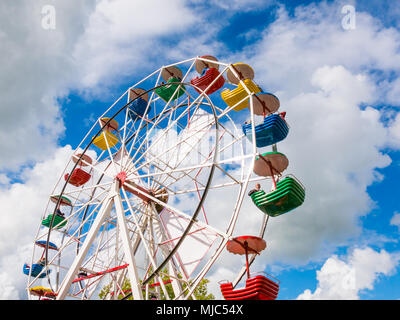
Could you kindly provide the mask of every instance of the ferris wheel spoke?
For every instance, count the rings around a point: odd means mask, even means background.
[[[216,164],[214,162],[212,163],[203,163],[193,167],[191,167],[187,169],[179,176],[175,179],[179,180],[185,177],[186,176],[190,177],[196,186],[200,185],[201,188],[206,189],[203,183],[202,183],[196,179],[197,176],[200,171],[204,168],[211,167]],[[171,186],[174,182],[167,183],[166,179],[163,180],[162,185],[165,187],[171,187]],[[196,170],[199,170],[195,177],[192,177],[190,174]],[[182,172],[180,171],[175,171],[178,172]]]
[[[104,138],[107,148],[107,149],[111,163],[116,173],[117,171],[118,173],[117,165],[114,161],[114,158],[112,154],[110,146],[108,140],[105,135],[103,130],[103,132],[100,134],[103,134]]]
[[[134,149],[136,150],[136,155],[139,151],[141,154],[142,155],[144,155],[142,151],[141,153],[141,148],[133,148]],[[154,125],[158,127],[161,131],[163,129],[157,125],[159,124],[154,123]],[[179,124],[179,122],[176,123],[182,128],[180,129],[184,129],[184,127]],[[159,122],[163,119],[160,115],[159,117]],[[148,148],[143,148],[143,150],[148,151]],[[166,115],[164,115],[164,119],[168,114],[168,111]],[[148,135],[148,130],[146,135],[147,137]],[[132,144],[131,148],[132,150],[132,145],[133,146]],[[143,144],[142,147],[144,147]],[[145,142],[144,140],[143,142]],[[129,153],[130,155],[130,152]]]
[[[157,172],[163,174],[164,176],[164,180],[161,176],[161,181],[160,185],[164,185],[167,181],[168,177],[172,177],[176,183],[182,179],[182,178],[187,177],[194,182],[199,184],[204,187],[204,185],[194,177],[190,175],[195,169],[197,169],[210,166],[207,164],[202,164],[195,166],[188,170],[189,169],[178,169],[179,165],[181,165],[184,160],[189,153],[187,153],[179,163],[173,167],[172,167],[168,165],[166,166],[171,170],[167,171],[164,168],[164,170]],[[177,172],[178,172],[182,173],[182,174],[176,177],[171,174]],[[173,183],[175,182],[170,182]]]
[[[110,186],[114,182],[112,181],[104,183],[100,184],[94,184],[90,186],[82,187],[78,189],[79,188],[76,188],[64,191],[64,193],[63,194],[67,196],[68,195],[72,197],[73,197],[74,194],[79,193],[83,193],[84,195],[88,195],[87,194],[82,192],[87,191],[89,191],[98,188],[103,190],[103,192],[107,192],[109,189],[104,188],[108,186]],[[50,195],[53,196],[57,196],[55,195]],[[78,195],[77,199],[79,197]]]
[[[146,121],[146,118],[138,115],[134,122],[133,123],[127,136],[125,137],[124,135],[123,145],[122,143],[122,148],[126,148],[125,147],[131,140],[134,136],[134,140],[131,144],[131,147],[126,157],[126,159],[124,162],[124,154],[121,160],[121,170],[122,170],[129,160],[129,156],[132,148],[135,144],[141,130],[136,130],[134,126],[137,120],[141,119],[139,127],[142,125],[143,120]],[[148,109],[150,105],[150,102],[146,105],[145,114],[147,114]],[[128,108],[125,110],[127,110],[126,114],[128,114]],[[143,138],[139,138],[139,139],[144,140],[144,136]],[[132,133],[130,137],[129,133]]]
[[[173,145],[166,150],[163,150],[163,155],[164,154],[168,154],[168,152],[177,148],[181,146],[181,144],[185,143],[185,144],[189,145],[190,149],[186,152],[185,156],[181,158],[183,159],[193,150],[196,145],[196,143],[192,144],[190,144],[186,141],[188,140],[198,133],[198,131],[204,131],[209,127],[213,126],[216,123],[214,122],[210,123],[206,123],[203,127],[192,133],[192,135],[186,136],[185,139],[178,139],[175,145]],[[156,156],[155,156],[146,162],[146,163],[158,160],[162,154],[162,153],[160,153]],[[204,133],[202,137],[198,138],[197,144],[199,142],[206,133]],[[174,155],[172,154],[170,159],[166,162],[172,161],[171,160]],[[150,149],[147,149],[146,152],[150,153]],[[163,134],[164,135],[167,131],[164,131]],[[156,144],[156,142],[155,141],[152,145]],[[201,154],[198,150],[196,151],[200,154]],[[197,107],[195,111],[194,112],[199,108]]]
[[[170,185],[165,184],[167,179],[170,178],[173,180],[171,184],[179,182],[183,177],[187,177],[194,182],[196,182],[196,178],[188,174],[192,171],[186,172],[184,172],[188,169],[183,170],[179,169],[175,169],[168,164],[169,163],[162,163],[166,165],[166,167],[173,170],[167,170],[162,168],[158,166],[153,162],[152,164],[158,171],[151,173],[143,175],[139,175],[138,177],[144,178],[149,177],[153,182],[153,186],[152,184],[153,188],[155,183],[166,188],[170,191],[173,192],[169,187]],[[176,172],[180,172],[181,174],[183,171],[183,175],[176,177],[172,174]],[[201,182],[197,181],[201,186],[204,186]],[[158,180],[157,178],[156,180],[155,176],[159,176]],[[164,180],[163,178],[164,175]]]
[[[159,155],[155,156],[149,160],[148,160],[143,164],[140,166],[135,168],[135,170],[139,170],[145,166],[151,164],[149,163],[154,164],[154,162],[159,161],[161,161],[167,166],[171,169],[171,166],[167,163],[161,160],[161,158],[162,154],[157,154]],[[182,158],[182,160],[176,165],[178,166],[183,162],[188,154],[192,151],[195,146],[196,145],[189,145],[191,144],[188,145],[192,148],[186,152]],[[166,152],[172,150],[177,147],[181,144],[185,142],[188,143],[185,141],[178,141],[175,145],[169,148]],[[149,149],[146,150],[146,155],[148,152],[148,154],[152,155]],[[186,173],[183,174],[187,176],[189,176],[193,181],[193,177],[190,176]],[[202,157],[206,158],[205,156]],[[206,125],[209,126],[209,125],[210,124]],[[165,170],[162,171],[165,172]],[[142,156],[144,155],[143,153]],[[172,172],[174,171],[169,171]]]
[[[165,259],[169,256],[170,252],[166,246],[160,245],[168,240],[167,234],[153,205],[151,205],[152,211],[155,222],[155,233],[158,239],[159,246]],[[172,256],[168,263],[169,275],[173,277],[175,281],[172,285],[175,297],[179,296],[182,292],[182,286],[178,276],[179,272],[179,268],[178,268],[174,257]],[[183,272],[182,277],[187,281]]]
[[[243,180],[239,180],[235,178],[220,166],[223,164],[229,163],[234,160],[241,160],[244,158],[231,158],[233,159],[228,159],[221,162],[221,161],[213,163],[205,163],[201,165],[199,165],[195,167],[189,167],[184,169],[186,170],[184,171],[189,170],[189,174],[190,173],[197,169],[201,170],[201,169],[215,165],[218,169],[228,176],[232,181],[233,179],[233,183],[226,183],[208,187],[213,189],[224,187],[229,185],[245,183],[244,182]],[[190,193],[197,190],[198,191],[205,190],[205,187],[194,179],[192,180],[201,186],[196,185],[196,189],[194,189],[173,191],[172,194],[177,194]],[[267,179],[264,177],[259,177],[255,179],[252,179],[252,181],[259,181]],[[177,170],[173,172],[179,172],[182,170]],[[179,176],[178,179],[183,177],[184,176]],[[172,184],[167,184],[166,186],[170,186]]]
[[[122,133],[121,146],[122,149],[125,148],[126,136],[127,132],[126,131],[128,120],[128,112],[129,108],[128,106],[125,110],[124,124],[126,124],[119,130],[121,131],[122,129],[123,135]],[[122,165],[124,161],[124,155],[122,155],[121,158],[120,170],[122,171]],[[133,128],[134,124],[133,122],[130,130]],[[128,101],[129,99],[129,93],[128,95]]]
[[[64,194],[75,200],[74,207],[74,208],[78,207],[79,209],[74,212],[79,212],[86,208],[90,205],[96,204],[96,202],[99,203],[103,200],[102,197],[110,190],[102,189],[104,190],[95,196],[91,195],[87,195],[90,200],[82,200],[79,198],[74,196],[74,193],[65,192]]]
[[[197,168],[192,168],[194,169],[189,170],[189,172],[185,172],[184,170],[183,174],[178,177],[178,179],[184,178],[183,177],[183,175],[188,176],[189,177],[197,184],[200,182],[198,181],[197,181],[195,177],[190,176],[190,173],[196,169]],[[176,166],[177,168],[191,152],[194,147],[194,145],[191,145],[192,149],[188,150],[188,151],[181,160]],[[211,151],[208,157],[202,156],[204,158],[204,162],[205,161],[209,160],[213,151]],[[199,168],[204,164],[201,164],[196,167],[201,169],[199,170],[202,170],[202,168]],[[202,187],[203,186],[204,187],[205,186],[200,183]],[[166,180],[162,181],[165,182],[165,181]],[[199,154],[201,155],[200,152]]]
[[[184,218],[189,220],[189,222],[192,218],[191,216],[183,212],[177,208],[170,205],[164,202],[163,202],[156,198],[150,195],[146,194],[141,190],[136,188],[137,187],[132,186],[132,190],[133,189],[137,192],[147,196],[151,201],[155,202],[165,208]],[[198,220],[195,221],[195,222],[208,230],[218,234],[219,235],[225,238],[229,238],[229,235],[213,227]]]
[[[184,115],[186,115],[188,109],[186,109],[186,111],[181,114],[174,120],[170,123],[169,122],[167,129],[162,132],[160,136],[158,136],[156,140],[153,142],[152,143],[148,149],[149,150],[155,145],[160,142],[158,141],[165,136],[166,132],[168,132]],[[137,162],[138,161],[147,153],[141,155],[137,158],[136,159],[137,153],[134,153],[136,154],[132,157],[135,158]],[[150,130],[149,129],[148,135],[150,135],[155,127],[154,125]],[[197,101],[196,99],[192,104]],[[141,145],[142,147],[143,143],[143,141]],[[190,108],[190,107],[191,106],[187,107]]]
[[[147,174],[140,174],[136,177],[140,178],[155,177],[159,177],[164,175],[168,175],[174,173],[180,173],[188,171],[191,172],[196,169],[202,168],[206,168],[211,167],[214,163],[209,162],[207,163],[199,164],[199,165],[180,168],[174,168],[170,170],[166,171],[161,171],[153,173]],[[191,180],[195,181],[195,178],[191,176],[187,173],[183,175],[178,177],[173,177],[173,178],[175,182],[180,180],[183,176],[188,176]],[[161,185],[164,185],[162,184],[166,182],[161,182],[160,180]]]
[[[148,134],[151,134],[154,129],[156,124],[160,123],[162,119],[159,115],[156,121],[155,121],[153,126],[148,132]],[[171,101],[169,101],[164,107],[160,114],[161,115],[165,114],[164,113],[167,109]],[[135,145],[136,140],[137,136],[135,136],[131,146],[131,149],[133,145]],[[144,142],[142,142],[138,148],[139,149],[142,147]],[[144,116],[140,123],[141,126],[144,119]],[[131,150],[129,150],[128,157],[130,156]],[[135,158],[136,156],[136,152],[135,155],[131,158]],[[140,160],[139,158],[138,160]]]

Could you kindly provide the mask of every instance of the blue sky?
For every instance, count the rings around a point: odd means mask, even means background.
[[[281,146],[291,161],[292,171],[301,177],[310,195],[302,208],[270,226],[265,239],[277,245],[261,260],[266,270],[281,280],[279,299],[400,299],[400,249],[399,244],[400,224],[395,217],[399,211],[397,179],[400,173],[400,54],[400,11],[392,1],[232,1],[228,8],[224,1],[172,1],[169,9],[154,0],[141,5],[121,0],[89,1],[85,3],[47,0],[32,4],[27,1],[19,8],[10,2],[0,5],[0,36],[4,37],[5,52],[0,55],[4,65],[0,84],[3,125],[0,131],[5,139],[0,141],[4,153],[0,158],[0,196],[4,221],[12,210],[18,218],[31,213],[22,226],[15,226],[15,236],[22,245],[15,250],[6,249],[5,238],[0,237],[0,273],[0,279],[7,279],[7,289],[0,298],[24,298],[24,278],[10,280],[9,275],[22,268],[21,256],[30,252],[30,243],[45,205],[44,200],[55,183],[38,178],[47,167],[55,176],[61,171],[67,155],[76,148],[96,119],[131,85],[163,65],[200,55],[211,54],[226,62],[246,62],[254,67],[259,84],[265,89],[276,94],[287,112],[292,132]],[[53,31],[44,31],[36,24],[41,18],[40,10],[44,4],[53,4],[57,11],[57,28]],[[344,5],[354,5],[357,21],[355,30],[343,30],[341,23],[343,16],[341,10]],[[345,273],[355,273],[355,286],[341,290],[337,283]],[[25,196],[30,207],[15,202]],[[233,119],[241,123],[246,116],[238,113]],[[214,102],[223,103],[218,94],[212,97]],[[151,19],[142,19],[138,14],[145,12]],[[14,21],[6,16],[6,11],[14,15]],[[21,84],[25,89],[21,94],[18,89]],[[38,192],[35,178],[40,180]],[[15,261],[14,267],[5,261]]]

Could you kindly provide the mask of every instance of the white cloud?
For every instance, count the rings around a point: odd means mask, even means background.
[[[265,0],[261,1],[257,0],[251,0],[245,1],[235,0],[227,2],[222,0],[211,0],[212,3],[217,6],[225,10],[235,13],[239,11],[242,13],[244,12],[260,10],[270,6],[276,3],[276,1],[274,0]],[[195,3],[200,1],[196,1],[193,0],[191,1]]]
[[[317,271],[317,275],[318,285],[314,292],[308,289],[298,296],[297,299],[306,300],[312,299],[325,300],[330,300],[347,299],[352,300],[359,299],[361,293],[365,290],[373,290],[374,284],[378,281],[380,276],[387,276],[392,274],[397,267],[399,258],[383,250],[379,252],[368,247],[364,249],[355,248],[344,261],[335,255],[326,260],[320,271]]]
[[[388,90],[388,102],[396,106],[399,106],[400,104],[400,78],[398,78],[392,82],[388,85],[389,89]]]
[[[389,139],[388,144],[394,148],[399,148],[400,146],[400,114],[397,114],[390,122],[389,126],[388,141]]]
[[[245,49],[246,58],[243,53],[234,57],[235,61],[247,60],[255,70],[255,81],[266,90],[277,94],[281,101],[281,110],[286,112],[290,130],[288,137],[277,148],[288,156],[289,162],[288,173],[294,173],[306,186],[306,199],[304,205],[293,212],[270,220],[266,238],[270,243],[268,262],[303,263],[331,253],[337,245],[343,244],[349,239],[360,235],[359,217],[368,214],[375,204],[365,189],[370,185],[383,179],[375,170],[390,165],[391,159],[381,151],[388,144],[388,130],[381,121],[382,111],[371,107],[360,108],[360,104],[369,106],[378,100],[378,86],[369,71],[375,68],[387,70],[400,68],[400,61],[395,53],[399,45],[399,33],[391,29],[384,29],[367,14],[359,13],[357,27],[353,33],[341,29],[339,5],[335,4],[322,4],[296,8],[295,17],[290,17],[284,8],[280,8],[278,18],[263,33],[263,38],[256,44]]]
[[[68,146],[57,149],[55,154],[44,161],[38,163],[32,168],[26,169],[22,175],[24,183],[14,183],[0,193],[1,212],[0,219],[0,279],[7,278],[8,280],[4,282],[4,287],[11,290],[2,290],[0,298],[5,299],[13,299],[26,297],[24,290],[26,285],[27,277],[22,272],[22,267],[25,262],[30,263],[35,233],[40,224],[41,218],[46,207],[46,204],[53,189],[73,150]]]
[[[57,99],[67,95],[72,89],[90,96],[96,94],[96,98],[103,99],[111,93],[106,89],[143,69],[160,66],[154,62],[167,52],[168,45],[164,45],[160,37],[171,35],[174,41],[190,26],[194,25],[200,19],[186,5],[184,0],[163,1],[157,0],[143,2],[122,0],[80,1],[76,0],[50,3],[44,0],[19,3],[3,2],[0,6],[0,39],[2,43],[1,60],[8,61],[0,66],[1,75],[0,84],[1,91],[0,100],[1,117],[0,128],[0,171],[12,170],[17,171],[21,165],[44,159],[50,153],[54,152],[58,142],[65,130],[60,106]],[[46,30],[42,28],[42,7],[49,4],[54,5],[56,12],[56,30]]]
[[[177,38],[188,27],[198,22],[197,16],[187,7],[184,0],[175,0],[167,2],[160,0],[134,2],[127,0],[112,1],[108,0],[101,0],[97,5],[95,11],[91,14],[87,28],[77,44],[73,54],[81,70],[81,83],[83,87],[95,87],[108,79],[117,77],[121,78],[144,69],[146,65],[153,65],[152,60],[156,59],[158,55],[166,55],[167,48],[159,42],[155,42],[155,37],[170,35]]]
[[[2,289],[0,295],[0,299],[3,300],[14,300],[18,299],[18,296],[17,289],[12,282],[13,282],[10,278],[9,274],[8,274],[4,272],[0,273],[0,280],[2,284]]]
[[[90,2],[72,1],[57,2],[56,9],[58,13],[57,18],[56,30],[44,30],[41,24],[42,20],[41,9],[49,1],[22,1],[24,3],[2,2],[0,6],[0,36],[2,47],[0,58],[3,62],[0,67],[0,86],[1,90],[0,99],[1,118],[0,123],[0,147],[2,151],[0,157],[0,171],[7,170],[17,170],[20,165],[37,160],[45,159],[47,155],[55,150],[59,137],[64,133],[64,124],[56,97],[64,94],[69,82],[73,65],[70,56],[71,49],[83,27],[87,12],[90,8]]]
[[[345,68],[357,73],[367,70],[377,69],[385,72],[400,69],[400,58],[397,53],[400,43],[400,33],[394,28],[383,28],[380,22],[367,13],[357,12],[357,29],[347,31],[342,28],[341,23],[342,16],[340,2],[322,3],[299,7],[295,11],[294,17],[290,17],[284,6],[279,9],[277,19],[266,29],[262,31],[263,37],[256,46],[250,46],[247,51],[248,56],[254,56],[252,64],[256,71],[256,77],[263,79],[268,86],[270,90],[284,90],[291,93],[299,93],[312,90],[311,76],[320,67],[326,65],[330,66],[341,65]]]
[[[398,227],[398,228],[400,232],[400,213],[396,212],[395,212],[390,221],[390,225],[392,225]]]

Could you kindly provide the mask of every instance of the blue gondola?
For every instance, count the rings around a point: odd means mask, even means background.
[[[272,114],[264,119],[263,123],[255,126],[256,142],[256,147],[264,147],[275,144],[283,140],[287,137],[289,130],[288,126],[286,122],[280,115],[276,114]],[[246,123],[241,127],[244,133],[249,140],[252,141],[252,134],[251,123]]]
[[[41,240],[40,241],[36,241],[35,244],[43,248],[46,248],[47,244],[47,241]],[[48,242],[49,246],[48,244],[48,249],[57,250],[58,250],[57,246],[53,243],[52,242]]]
[[[138,98],[131,103],[128,108],[128,115],[131,120],[134,121],[140,116],[141,118],[145,113],[147,105],[147,101],[141,98]],[[151,108],[151,106],[150,105],[147,112],[149,112]]]
[[[50,274],[51,270],[47,270],[47,272],[45,272],[41,273],[44,267],[44,265],[42,264],[33,264],[32,267],[31,276],[37,278],[35,277],[43,278]],[[30,270],[30,266],[28,264],[24,264],[23,268],[23,272],[25,275],[29,275]]]

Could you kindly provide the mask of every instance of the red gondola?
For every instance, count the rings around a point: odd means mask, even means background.
[[[241,255],[246,254],[246,259],[247,279],[245,288],[242,288],[234,290],[232,283],[229,282],[221,283],[220,287],[222,294],[226,300],[276,300],[279,290],[279,281],[275,282],[264,275],[258,274],[254,276],[250,277],[248,258],[248,252],[257,254],[266,248],[266,242],[261,238],[253,236],[243,236],[241,237],[237,237],[227,243],[227,250],[232,253]]]
[[[86,155],[82,156],[81,160],[78,159],[81,157],[81,154],[77,154],[76,156],[73,156],[73,160],[75,163],[79,161],[78,165],[80,166],[79,168],[75,168],[71,175],[67,174],[64,177],[67,182],[77,187],[79,187],[83,185],[89,181],[91,177],[91,174],[82,169],[81,168],[81,167],[91,165],[92,161],[90,157]]]
[[[201,94],[204,90],[208,96],[209,95],[215,92],[224,86],[225,80],[218,70],[218,64],[202,61],[204,60],[197,60],[196,63],[196,69],[201,75],[200,77],[196,77],[191,80],[191,84],[192,84],[197,92]],[[217,59],[211,56],[204,56],[200,58],[210,59],[209,60],[217,61]]]
[[[232,283],[221,283],[220,287],[222,294],[226,300],[274,300],[277,298],[279,290],[279,286],[278,282],[275,282],[267,277],[263,275],[257,275],[247,279],[245,288],[238,289],[234,290]]]

